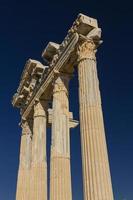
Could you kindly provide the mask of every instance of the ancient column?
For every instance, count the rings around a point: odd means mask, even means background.
[[[31,193],[30,200],[47,200],[47,170],[46,151],[46,113],[47,103],[44,101],[39,101],[35,103],[34,108],[34,112],[33,131],[32,152],[32,156],[31,173],[31,181],[30,190],[32,191]]]
[[[22,121],[21,127],[22,127],[21,145],[20,150],[20,159],[18,175],[17,186],[16,196],[16,200],[27,200],[29,199],[30,189],[30,174],[31,156],[31,139],[32,131],[29,125],[28,121]]]
[[[84,196],[84,200],[113,200],[113,196],[111,180],[107,151],[105,135],[104,127],[102,110],[101,105],[101,101],[99,89],[99,84],[97,75],[96,60],[95,54],[96,50],[96,44],[93,39],[87,40],[81,41],[78,48],[78,65],[79,87],[79,93],[80,115],[81,142],[82,150],[83,177]]]
[[[53,100],[52,121],[52,141],[51,150],[50,171],[50,200],[72,200],[71,181],[70,160],[70,143],[69,122],[69,112],[68,91],[68,85],[69,79],[68,77],[64,75],[57,78],[54,84],[53,96]]]

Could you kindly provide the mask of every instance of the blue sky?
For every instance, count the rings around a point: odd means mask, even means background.
[[[50,40],[59,43],[63,40],[69,28],[72,24],[76,17],[80,12],[98,19],[99,25],[102,29],[104,42],[99,49],[97,54],[98,64],[98,73],[100,81],[100,86],[102,98],[105,126],[108,147],[115,200],[133,200],[133,192],[132,188],[133,184],[133,115],[133,66],[132,61],[133,57],[132,52],[133,19],[132,4],[130,0],[124,1],[117,0],[107,1],[103,0],[99,1],[93,0],[63,0],[65,1],[55,0],[19,1],[0,0],[0,56],[1,60],[0,67],[0,87],[1,91],[0,96],[0,182],[0,200],[14,200],[15,196],[16,182],[18,166],[18,161],[21,130],[18,125],[20,121],[19,110],[12,108],[11,99],[17,88],[22,70],[27,59],[30,58],[36,59],[42,62],[41,55],[42,51]],[[81,163],[79,127],[71,131],[71,144],[72,166],[73,196],[73,200],[82,200],[82,186]],[[70,107],[74,114],[75,119],[79,119],[78,108],[78,89],[77,74],[75,70],[75,75],[70,84]],[[50,142],[50,129],[48,132],[48,151]]]

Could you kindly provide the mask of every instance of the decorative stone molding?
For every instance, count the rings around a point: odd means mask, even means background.
[[[77,48],[78,62],[79,62],[84,59],[91,59],[96,60],[95,51],[96,53],[96,46],[94,42],[92,41],[94,40],[89,40],[91,41],[84,41],[80,42]]]
[[[33,94],[36,90],[37,89],[39,84],[40,84],[42,77],[43,79],[44,74],[48,67],[43,65],[39,62],[35,60],[29,59],[26,63],[24,70],[21,77],[21,81],[18,89],[16,94],[14,95],[13,99],[12,104],[17,107],[20,108],[24,109],[26,105],[28,105],[31,98]]]

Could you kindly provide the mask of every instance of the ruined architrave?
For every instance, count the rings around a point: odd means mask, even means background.
[[[72,200],[71,176],[70,135],[70,128],[75,128],[79,122],[73,119],[73,115],[69,110],[69,82],[72,77],[74,66],[77,66],[79,83],[80,130],[81,138],[82,159],[83,173],[83,178],[84,200],[113,200],[113,194],[111,180],[104,128],[104,126],[99,87],[99,83],[97,75],[96,56],[97,47],[102,43],[101,38],[101,30],[98,26],[97,20],[81,14],[80,13],[67,34],[67,35],[61,44],[57,44],[53,42],[49,42],[42,54],[45,65],[38,61],[30,59],[27,61],[22,74],[20,84],[12,102],[14,106],[20,109],[22,129],[20,159],[16,195],[16,200],[47,200],[47,166],[46,145],[47,127],[51,125],[52,133],[50,168],[50,200]]]

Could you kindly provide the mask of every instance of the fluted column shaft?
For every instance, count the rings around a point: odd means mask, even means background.
[[[33,131],[33,135],[32,152],[32,156],[31,175],[31,185],[30,187],[32,192],[31,193],[30,200],[47,200],[47,170],[46,151],[46,102],[42,101],[38,102],[34,105],[34,114]]]
[[[27,200],[29,199],[30,191],[30,174],[31,156],[31,135],[32,133],[28,122],[27,121],[23,121],[21,125],[22,127],[21,145],[20,150],[20,159],[18,175],[17,186],[16,196],[16,200]]]
[[[72,200],[71,181],[70,160],[70,143],[69,122],[69,112],[68,91],[68,81],[69,81],[68,77],[61,76],[63,77],[58,77],[56,81],[55,80],[53,95],[53,106],[52,127],[52,140],[51,151],[50,172],[50,200]]]
[[[104,128],[103,117],[101,105],[101,101],[99,89],[99,84],[97,74],[96,64],[95,51],[96,47],[92,39],[91,41],[85,41],[80,44],[78,51],[78,56],[79,61],[78,65],[79,85],[79,92],[80,114],[80,118],[81,140],[82,153],[83,175],[84,199],[85,200],[113,200],[113,196],[111,180],[107,151],[105,135]]]

